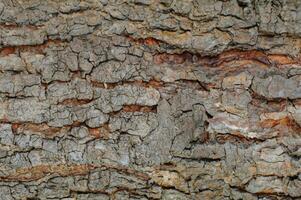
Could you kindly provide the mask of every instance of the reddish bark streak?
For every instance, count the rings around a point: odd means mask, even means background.
[[[132,42],[137,44],[138,45],[154,46],[157,46],[161,44],[162,43],[164,42],[161,41],[151,37],[143,38],[135,38],[131,36],[127,36],[128,39]]]
[[[154,112],[155,114],[156,110],[156,106],[147,106],[131,105],[126,105],[125,107],[124,105],[122,111],[125,112]]]
[[[38,54],[44,54],[46,48],[50,46],[51,45],[59,45],[63,43],[61,40],[48,40],[44,43],[39,45],[26,45],[14,46],[4,47],[1,49],[0,50],[0,56],[6,56],[10,54],[13,54],[19,52],[30,52]]]

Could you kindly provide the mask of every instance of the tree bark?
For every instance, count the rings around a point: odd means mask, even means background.
[[[65,200],[106,199],[237,199],[301,199],[301,67],[300,63],[301,33],[301,1],[293,0],[86,0],[0,0],[0,200],[59,199]]]

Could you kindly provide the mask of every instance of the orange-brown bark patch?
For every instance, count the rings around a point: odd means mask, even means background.
[[[25,132],[29,132],[34,134],[38,134],[47,137],[52,138],[58,135],[63,132],[67,132],[69,129],[69,127],[61,127],[63,128],[55,127],[51,127],[44,123],[40,124],[28,123],[13,123],[12,126],[12,131],[15,133]]]
[[[124,105],[122,111],[125,112],[156,112],[156,106],[148,106],[132,105]]]
[[[39,54],[44,54],[46,48],[52,45],[61,45],[63,42],[60,40],[49,40],[39,45],[26,45],[14,46],[4,47],[1,49],[0,50],[0,56],[6,56],[10,54],[13,54],[19,52],[29,52]]]
[[[282,136],[289,133],[299,133],[301,132],[301,128],[294,120],[289,117],[284,117],[286,118],[278,119],[280,120],[267,119],[260,122],[260,126],[264,128],[274,128],[277,130],[279,130],[279,136]]]
[[[132,42],[138,45],[154,46],[158,46],[161,43],[163,42],[161,41],[151,37],[143,38],[135,38],[131,36],[127,36],[128,39]]]
[[[6,56],[10,54],[14,54],[16,52],[16,48],[14,47],[5,47],[1,49],[0,52],[0,56]]]
[[[276,64],[279,65],[293,64],[298,62],[299,61],[295,60],[292,58],[286,55],[279,55],[275,54],[273,55],[268,55],[268,57],[271,62]]]
[[[109,139],[110,133],[110,129],[108,125],[109,124],[105,124],[101,127],[95,128],[89,128],[89,131],[90,135],[96,138]]]

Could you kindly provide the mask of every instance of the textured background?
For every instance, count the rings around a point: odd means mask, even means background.
[[[79,0],[0,0],[0,200],[26,200],[61,199],[65,200],[150,199],[180,200],[199,199],[268,199],[301,199],[301,67],[299,57],[301,45],[301,1],[293,0]]]

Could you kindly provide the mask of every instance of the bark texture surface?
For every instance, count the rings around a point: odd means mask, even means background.
[[[253,200],[301,199],[301,62],[300,58],[301,38],[301,1],[295,0],[84,0],[0,0],[0,200],[36,200],[57,199],[61,200],[136,199],[162,199],[166,200],[215,199]]]

